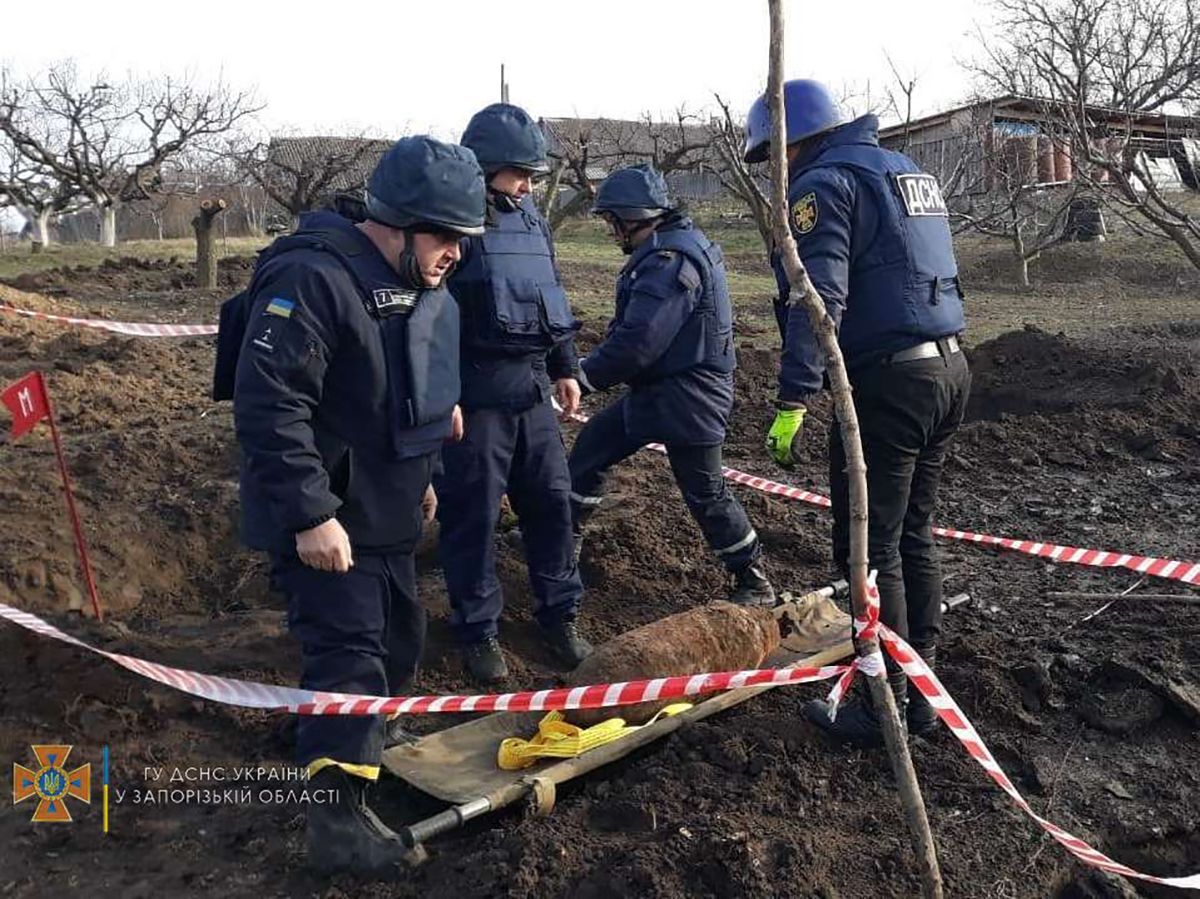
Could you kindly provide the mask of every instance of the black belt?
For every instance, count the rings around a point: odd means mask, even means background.
[[[939,357],[947,358],[961,351],[956,335],[946,337],[921,343],[917,345],[891,354],[880,360],[882,364],[895,364]]]

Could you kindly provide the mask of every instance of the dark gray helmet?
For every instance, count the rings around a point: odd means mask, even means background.
[[[405,229],[432,227],[472,235],[483,234],[486,192],[483,173],[473,153],[462,146],[443,143],[427,136],[414,136],[400,139],[387,150],[370,176],[365,200],[368,217],[388,226]]]
[[[483,108],[471,118],[461,138],[461,144],[472,150],[486,174],[490,175],[506,166],[538,173],[549,172],[546,140],[540,128],[525,110],[512,104],[496,103]]]
[[[614,171],[599,187],[592,210],[593,214],[611,213],[622,220],[636,221],[659,217],[671,211],[672,207],[665,180],[661,174],[649,164],[639,164]]]

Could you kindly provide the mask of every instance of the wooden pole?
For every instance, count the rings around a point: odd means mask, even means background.
[[[809,314],[811,326],[822,347],[846,457],[849,488],[850,549],[849,568],[852,602],[856,617],[865,617],[868,566],[867,545],[868,516],[866,467],[850,384],[833,322],[803,266],[789,224],[785,110],[783,99],[784,31],[783,0],[768,0],[770,23],[770,56],[768,92],[772,123],[770,147],[773,234],[792,288],[792,297],[803,303]],[[873,704],[879,716],[921,874],[924,897],[942,899],[943,885],[930,828],[907,743],[907,736],[886,678],[869,676],[868,681]],[[858,644],[860,657],[880,651],[877,640]]]
[[[45,403],[47,417],[62,481],[75,542],[79,564],[88,592],[94,613],[98,621],[104,621],[94,576],[82,528],[74,498],[73,491],[60,434],[58,430],[49,393],[42,380],[41,388]]]

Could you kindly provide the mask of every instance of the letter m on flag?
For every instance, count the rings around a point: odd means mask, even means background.
[[[30,373],[0,392],[0,399],[13,415],[13,420],[11,433],[14,440],[31,430],[37,423],[48,415],[49,406],[43,380],[40,371]]]

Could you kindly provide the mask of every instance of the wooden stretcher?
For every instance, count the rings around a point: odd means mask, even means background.
[[[602,767],[691,723],[745,702],[775,687],[768,685],[733,690],[713,696],[672,717],[664,717],[617,740],[566,760],[547,760],[521,771],[504,771],[497,766],[497,750],[502,739],[533,733],[543,713],[493,713],[426,736],[413,743],[385,750],[382,763],[392,773],[418,789],[453,805],[436,815],[398,830],[409,849],[419,851],[424,841],[457,828],[469,820],[530,798],[539,814],[548,814],[554,806],[556,786]],[[853,654],[849,618],[832,600],[846,589],[841,582],[789,601],[775,608],[776,617],[787,621],[781,647],[763,663],[767,667],[831,665]]]

